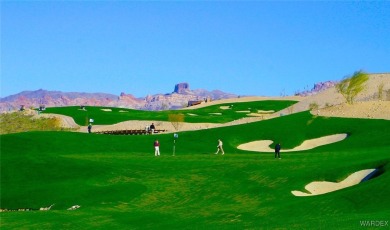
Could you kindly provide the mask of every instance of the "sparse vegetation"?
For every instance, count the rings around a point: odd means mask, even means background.
[[[62,130],[60,124],[60,120],[57,118],[47,118],[41,117],[37,118],[22,111],[17,111],[19,112],[6,113],[0,114],[0,134],[16,133],[20,132],[35,131],[53,131]]]
[[[378,86],[378,100],[382,100],[383,98],[383,94],[384,84],[382,81]]]
[[[365,89],[365,84],[368,79],[368,74],[362,71],[359,71],[354,73],[352,77],[346,78],[336,85],[336,90],[343,95],[343,96],[348,104],[353,104],[355,97]]]
[[[287,108],[289,114],[292,114],[294,111],[294,105],[291,105],[291,106]]]
[[[184,120],[184,116],[185,118],[184,114],[180,114],[182,113],[178,114],[168,114],[168,119],[171,123],[177,132],[178,130],[179,132],[181,125],[182,127]]]
[[[309,109],[312,110],[316,110],[320,107],[319,106],[316,102],[313,102],[309,104]]]
[[[165,103],[162,103],[161,108],[161,110],[168,110],[169,109],[169,105]]]

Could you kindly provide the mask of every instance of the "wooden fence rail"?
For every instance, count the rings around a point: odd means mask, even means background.
[[[152,134],[151,131],[149,131],[142,129],[139,129],[135,130],[116,130],[98,131],[94,133],[100,134],[117,135],[143,135]],[[165,132],[168,130],[154,130],[154,134],[161,133],[161,132]]]

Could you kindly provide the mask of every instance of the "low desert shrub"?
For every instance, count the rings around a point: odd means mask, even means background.
[[[168,114],[168,119],[171,123],[177,132],[180,128],[183,124],[184,120],[184,114]]]
[[[319,106],[316,102],[313,102],[309,104],[309,109],[312,110],[316,110],[320,107]]]
[[[348,104],[353,104],[355,97],[365,89],[365,83],[367,82],[368,78],[368,74],[362,71],[357,71],[359,72],[355,72],[352,76],[348,78],[348,77],[341,81],[340,83],[336,84],[336,90],[343,95],[343,96]]]
[[[383,94],[384,84],[382,81],[378,86],[378,100],[382,100],[383,98]]]
[[[20,132],[35,131],[54,131],[63,130],[60,119],[55,117],[51,118],[39,117],[38,118],[24,112],[18,111],[19,112],[6,113],[0,114],[0,134],[16,133]]]

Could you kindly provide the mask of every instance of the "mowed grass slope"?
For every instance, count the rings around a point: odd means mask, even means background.
[[[185,122],[190,122],[194,123],[199,122],[223,123],[246,117],[247,117],[247,113],[258,113],[259,110],[268,111],[279,111],[296,103],[296,101],[286,101],[264,100],[266,101],[243,102],[214,105],[197,109],[189,110],[176,110],[154,111],[146,111],[122,108],[102,107],[90,107],[88,106],[83,110],[76,106],[47,108],[43,113],[52,113],[66,115],[74,118],[75,122],[79,125],[87,125],[90,118],[94,119],[94,124],[99,125],[106,125],[113,124],[129,120],[151,120],[168,121],[169,117],[169,114],[184,114],[185,118]],[[233,106],[228,109],[221,109],[227,106]],[[246,113],[242,112],[244,111],[249,111]]]
[[[176,143],[176,156],[172,156],[173,144],[173,134],[141,136],[115,136],[61,132],[36,132],[1,135],[1,208],[15,209],[45,207],[55,203],[51,211],[13,212],[1,213],[1,229],[7,229],[97,229],[115,228],[120,229],[264,229],[270,228],[294,229],[326,229],[330,228],[355,229],[360,227],[360,221],[371,220],[389,220],[390,194],[389,162],[390,158],[390,121],[376,120],[314,117],[308,111],[269,120],[237,126],[179,133],[179,138]],[[343,141],[311,150],[298,152],[282,153],[282,160],[275,160],[273,154],[242,151],[235,148],[240,144],[259,139],[268,139],[281,142],[283,148],[291,148],[298,145],[304,140],[337,133],[348,133],[349,137]],[[294,197],[290,190],[303,190],[306,184],[316,180],[341,181],[353,172],[369,168],[380,168],[380,175],[359,185],[328,194],[311,197]],[[153,157],[153,143],[156,137],[161,141],[161,157]],[[218,137],[224,141],[225,156],[215,154]],[[65,210],[75,204],[82,208],[72,211]]]

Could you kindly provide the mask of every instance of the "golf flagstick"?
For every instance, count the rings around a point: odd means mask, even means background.
[[[178,138],[178,134],[174,133],[174,138],[173,151],[173,156],[175,156],[175,147],[176,139]]]

